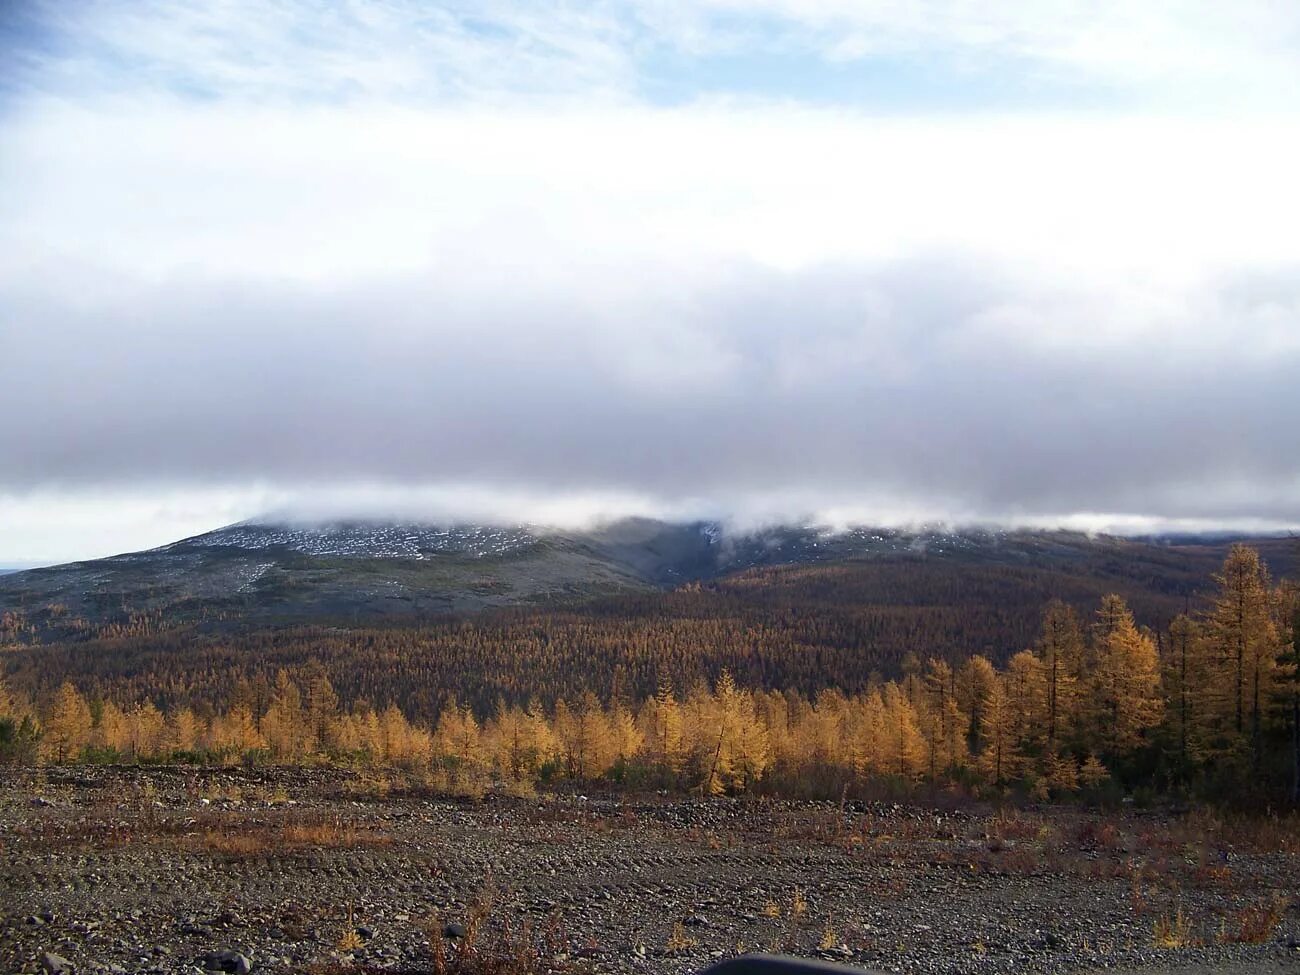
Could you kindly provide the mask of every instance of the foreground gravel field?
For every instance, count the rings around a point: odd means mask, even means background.
[[[486,957],[506,942],[535,946],[540,967],[578,971],[693,972],[739,951],[778,950],[897,972],[1300,972],[1300,840],[1286,821],[1247,827],[1203,815],[1052,809],[932,808],[928,806],[594,796],[451,800],[425,796],[383,780],[336,771],[83,768],[14,771],[0,787],[0,971],[82,972],[428,971],[468,940]]]

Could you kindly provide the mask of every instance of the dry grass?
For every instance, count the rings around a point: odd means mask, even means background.
[[[1157,917],[1153,925],[1153,942],[1159,948],[1174,949],[1183,947],[1196,943],[1191,934],[1191,923],[1179,904],[1171,913]]]
[[[1219,940],[1224,943],[1259,944],[1270,940],[1283,919],[1289,906],[1289,899],[1278,892],[1271,896],[1247,905],[1226,919],[1220,931]]]
[[[430,945],[431,972],[435,975],[536,975],[567,970],[567,939],[557,914],[553,915],[547,925],[537,930],[526,922],[519,926],[497,916],[497,891],[490,874],[467,908],[463,937],[452,939],[444,937],[444,927],[438,915],[431,916],[425,926]]]
[[[808,905],[805,897],[801,889],[796,888],[792,895],[790,910],[790,918],[795,923],[801,922],[807,913]]]
[[[824,951],[829,950],[838,946],[840,942],[840,938],[829,917],[823,929],[819,943],[819,949]]]
[[[665,950],[671,953],[678,953],[686,951],[698,945],[698,940],[686,934],[681,921],[677,921],[665,943]]]
[[[329,850],[384,847],[391,844],[391,838],[375,832],[361,829],[334,820],[319,822],[293,822],[277,825],[252,826],[234,825],[203,831],[199,843],[206,852],[230,859],[255,859],[299,855],[316,850]]]

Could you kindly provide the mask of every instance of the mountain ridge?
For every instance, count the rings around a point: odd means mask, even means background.
[[[670,522],[631,517],[586,529],[351,519],[314,522],[258,519],[237,523],[150,549],[0,575],[0,610],[53,624],[64,618],[98,624],[153,613],[175,619],[242,618],[264,622],[423,616],[662,590],[774,566],[938,560],[970,566],[1008,565],[1022,567],[1103,566],[1123,555],[1134,578],[1177,579],[1185,569],[1205,572],[1233,538],[1130,539],[1064,530],[1031,530],[860,527],[837,531],[817,525],[785,525],[742,531],[715,521]],[[1285,539],[1263,538],[1273,556],[1286,558]]]

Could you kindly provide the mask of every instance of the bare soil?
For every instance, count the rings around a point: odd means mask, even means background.
[[[892,972],[1300,972],[1300,842],[1285,821],[1248,827],[1206,815],[1134,810],[1112,813],[1053,807],[1011,810],[957,805],[805,802],[608,795],[456,799],[427,795],[378,776],[338,771],[90,767],[9,771],[0,787],[0,971],[33,972],[63,959],[79,973],[200,973],[214,952],[241,953],[255,971],[431,971],[435,942],[454,955],[458,925],[473,925],[477,905],[492,905],[473,936],[482,953],[507,938],[536,945],[543,969],[693,973],[740,951],[782,951]]]

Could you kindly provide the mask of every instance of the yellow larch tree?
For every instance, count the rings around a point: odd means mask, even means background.
[[[47,757],[56,762],[65,762],[76,758],[91,743],[92,715],[87,701],[70,682],[64,682],[57,691],[46,719],[43,724],[42,750]]]
[[[1095,668],[1088,686],[1087,709],[1090,713],[1091,742],[1109,756],[1125,756],[1145,742],[1148,731],[1159,724],[1163,716],[1163,700],[1160,681],[1160,665],[1154,639],[1138,630],[1126,603],[1120,595],[1110,594],[1103,598],[1095,627],[1094,650]]]
[[[996,674],[979,714],[981,749],[979,753],[979,768],[987,778],[996,784],[1003,785],[1015,779],[1022,771],[1022,757],[1019,745],[1016,711],[1011,702],[1007,678]]]
[[[1073,733],[1077,717],[1079,684],[1085,661],[1085,644],[1082,626],[1073,607],[1059,600],[1051,600],[1045,610],[1035,652],[1040,664],[1039,710],[1048,753],[1053,752]]]
[[[1243,748],[1251,753],[1258,765],[1263,744],[1264,712],[1271,696],[1274,672],[1281,647],[1274,616],[1273,595],[1267,569],[1255,548],[1239,544],[1232,546],[1221,572],[1214,577],[1219,588],[1207,621],[1207,638],[1231,689],[1227,716]]]
[[[99,714],[92,733],[92,744],[97,747],[111,750],[122,756],[127,755],[130,750],[131,732],[127,715],[111,700],[103,701],[99,709]]]
[[[884,735],[880,767],[885,773],[908,779],[919,778],[925,771],[925,749],[924,740],[919,728],[915,710],[901,686],[891,681],[885,684],[882,693]]]
[[[167,716],[164,738],[164,748],[167,753],[192,752],[196,750],[204,733],[204,728],[192,709],[188,707],[181,707],[170,712]]]
[[[669,682],[665,679],[661,679],[655,694],[647,700],[642,709],[640,718],[646,756],[650,763],[675,776],[681,772],[685,761],[686,751],[683,734],[684,729],[682,711]]]
[[[162,749],[165,726],[165,718],[152,701],[147,700],[134,706],[127,716],[129,731],[129,743],[130,753],[137,758],[157,755]]]

